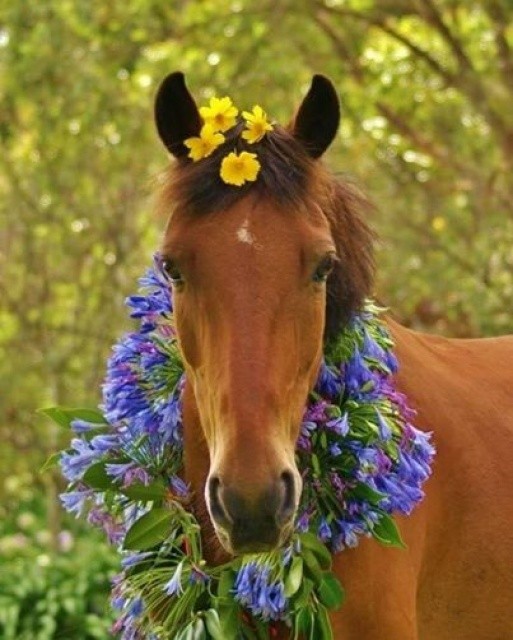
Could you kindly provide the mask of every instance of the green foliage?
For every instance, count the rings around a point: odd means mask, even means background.
[[[124,549],[145,550],[151,548],[162,542],[168,537],[173,520],[173,515],[168,508],[154,508],[137,520],[127,533],[124,543]]]
[[[104,640],[109,637],[109,630],[113,617],[109,607],[110,579],[119,569],[119,556],[104,541],[104,537],[87,525],[69,517],[63,517],[51,484],[34,485],[30,473],[12,474],[3,482],[4,495],[0,508],[0,639],[5,640]],[[47,471],[41,478],[51,477],[51,471]]]
[[[52,556],[44,553],[29,553],[8,558],[1,558],[2,568],[0,575],[0,637],[4,640],[55,640],[59,639],[74,640],[104,640],[108,637],[112,616],[109,610],[109,574],[113,573],[114,559],[97,540],[88,541],[89,533],[73,551]]]
[[[42,506],[37,498],[22,503],[19,515],[2,523],[0,531],[0,637],[4,640],[106,640],[113,617],[109,609],[110,579],[118,567],[118,557],[103,544],[99,535],[90,531],[82,539],[81,530],[74,522],[69,522],[70,527],[60,532],[54,545],[49,531],[44,528],[44,517]]]

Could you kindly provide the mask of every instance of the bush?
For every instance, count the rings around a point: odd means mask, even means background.
[[[78,530],[82,537],[77,537],[68,530],[64,530],[59,534],[57,551],[50,551],[50,534],[43,529],[39,518],[30,512],[26,512],[17,518],[31,526],[20,527],[17,533],[5,533],[0,539],[0,639],[6,640],[105,640],[110,637],[109,631],[113,618],[109,605],[110,580],[116,571],[119,561],[103,540],[90,529],[86,532]]]

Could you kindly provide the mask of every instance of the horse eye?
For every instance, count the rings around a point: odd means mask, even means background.
[[[313,275],[313,281],[317,283],[321,283],[325,282],[332,271],[334,267],[336,259],[335,255],[330,253],[323,257],[321,261],[316,268]]]
[[[162,263],[162,267],[164,271],[171,280],[173,284],[178,285],[183,284],[183,277],[179,269],[174,261],[170,259],[164,259]]]

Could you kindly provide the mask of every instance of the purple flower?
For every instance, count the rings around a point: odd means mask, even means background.
[[[182,498],[186,498],[189,494],[189,487],[182,479],[175,475],[172,475],[169,480],[173,493],[178,497]]]
[[[370,369],[359,350],[356,347],[353,354],[346,364],[345,369],[345,380],[346,386],[351,396],[358,400],[371,396],[376,386],[377,374]]]
[[[94,449],[90,444],[84,440],[75,437],[71,442],[72,451],[63,453],[61,457],[60,463],[63,474],[68,480],[72,482],[80,479],[87,468],[102,457],[102,452]]]
[[[257,561],[251,561],[241,567],[236,578],[234,590],[234,597],[241,605],[249,609],[253,615],[258,616],[265,620],[275,620],[284,619],[286,612],[288,601],[284,594],[284,584],[279,580],[272,580],[270,567]]]
[[[327,366],[324,360],[321,364],[315,389],[323,395],[333,398],[339,395],[343,389],[343,379],[333,371],[331,367]]]
[[[130,462],[126,463],[110,463],[105,465],[105,469],[107,474],[116,480],[120,482],[124,480],[125,474],[130,470],[134,468],[135,464],[136,463]]]
[[[191,572],[189,577],[189,581],[193,584],[207,584],[210,580],[210,576],[197,567],[198,566],[192,565]]]
[[[93,423],[80,419],[76,419],[71,422],[71,428],[77,435],[81,435],[85,433],[88,433],[93,430],[99,429],[105,427],[105,425]]]
[[[305,413],[303,417],[303,424],[308,423],[315,423],[326,419],[325,412],[328,406],[328,402],[324,400],[320,400],[312,404],[308,404]]]
[[[364,329],[364,338],[362,350],[362,354],[366,357],[372,358],[380,362],[384,359],[384,354],[383,350],[375,340],[374,340],[366,329]]]
[[[144,608],[144,604],[142,598],[135,598],[130,604],[128,608],[128,615],[134,619],[139,617],[143,612]]]
[[[149,475],[146,470],[139,466],[134,466],[126,472],[124,476],[123,485],[124,488],[131,486],[135,482],[139,482],[146,486],[150,483],[151,479]]]
[[[93,495],[93,490],[79,490],[60,494],[60,499],[65,509],[70,513],[75,513],[77,518],[80,516],[85,505],[85,501]]]
[[[117,521],[110,513],[103,508],[96,506],[88,513],[88,522],[93,525],[102,528],[107,535],[108,539],[111,544],[119,544],[123,540],[125,533],[125,528],[122,522]]]
[[[304,511],[297,519],[295,528],[297,532],[303,533],[308,532],[309,526],[311,515],[308,511]]]
[[[423,432],[408,424],[413,441],[413,447],[416,457],[427,464],[431,464],[432,461],[435,454],[435,449],[430,440],[432,434]]]
[[[111,598],[111,605],[113,609],[122,610],[125,606],[127,601],[126,597],[122,596],[123,595],[119,595]]]
[[[163,589],[167,595],[173,596],[178,594],[183,593],[183,588],[181,582],[181,578],[183,570],[183,560],[177,566],[173,575],[169,581],[164,585]]]
[[[345,485],[338,473],[334,472],[330,472],[329,477],[331,486],[335,489],[339,498],[341,497],[345,488]]]
[[[342,454],[342,450],[338,444],[334,443],[329,446],[329,451],[331,456],[336,457],[341,455]]]
[[[113,449],[119,446],[119,440],[117,435],[113,434],[107,435],[100,435],[96,436],[92,439],[90,443],[93,449],[102,453],[107,453]]]
[[[133,553],[126,555],[122,558],[121,563],[122,567],[126,569],[134,566],[144,561],[149,558],[154,556],[154,552],[136,552],[138,553]]]
[[[327,542],[332,536],[332,532],[327,522],[324,518],[321,518],[321,522],[318,528],[317,534],[319,538],[323,542]]]
[[[345,412],[344,415],[339,418],[334,419],[327,422],[327,427],[334,431],[336,433],[341,436],[346,436],[349,432],[350,425],[349,422],[349,417],[347,412]]]
[[[392,432],[390,427],[386,419],[382,415],[379,411],[376,411],[379,433],[381,439],[385,441],[389,440],[392,436]]]
[[[179,394],[169,390],[169,352],[164,348],[162,339],[152,334],[131,333],[124,336],[113,349],[113,353],[108,362],[106,381],[103,386],[104,410],[106,417],[111,424],[123,424],[127,426],[132,439],[145,435],[149,444],[151,456],[160,455],[167,444],[181,445],[181,409]]]
[[[362,526],[354,522],[348,521],[342,518],[335,521],[338,527],[339,533],[336,544],[351,548],[358,546],[358,536],[362,534],[363,532]]]

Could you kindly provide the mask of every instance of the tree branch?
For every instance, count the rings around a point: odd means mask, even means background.
[[[510,92],[513,93],[513,60],[512,51],[506,36],[506,30],[508,23],[508,17],[504,12],[503,8],[500,3],[494,0],[489,0],[489,2],[484,4],[484,7],[490,17],[495,29],[494,37],[500,63],[499,69],[505,85]]]
[[[420,14],[437,30],[449,46],[458,62],[459,66],[462,71],[474,72],[474,68],[470,59],[466,54],[461,44],[446,24],[436,6],[434,0],[416,0],[416,3],[419,7]]]
[[[377,18],[354,10],[335,7],[327,7],[318,0],[315,1],[320,11],[338,16],[349,17],[375,27],[396,40],[408,48],[413,55],[422,60],[436,73],[445,80],[448,85],[452,86],[456,80],[455,76],[449,70],[444,67],[424,49],[412,42],[409,38],[390,26],[386,16]]]

